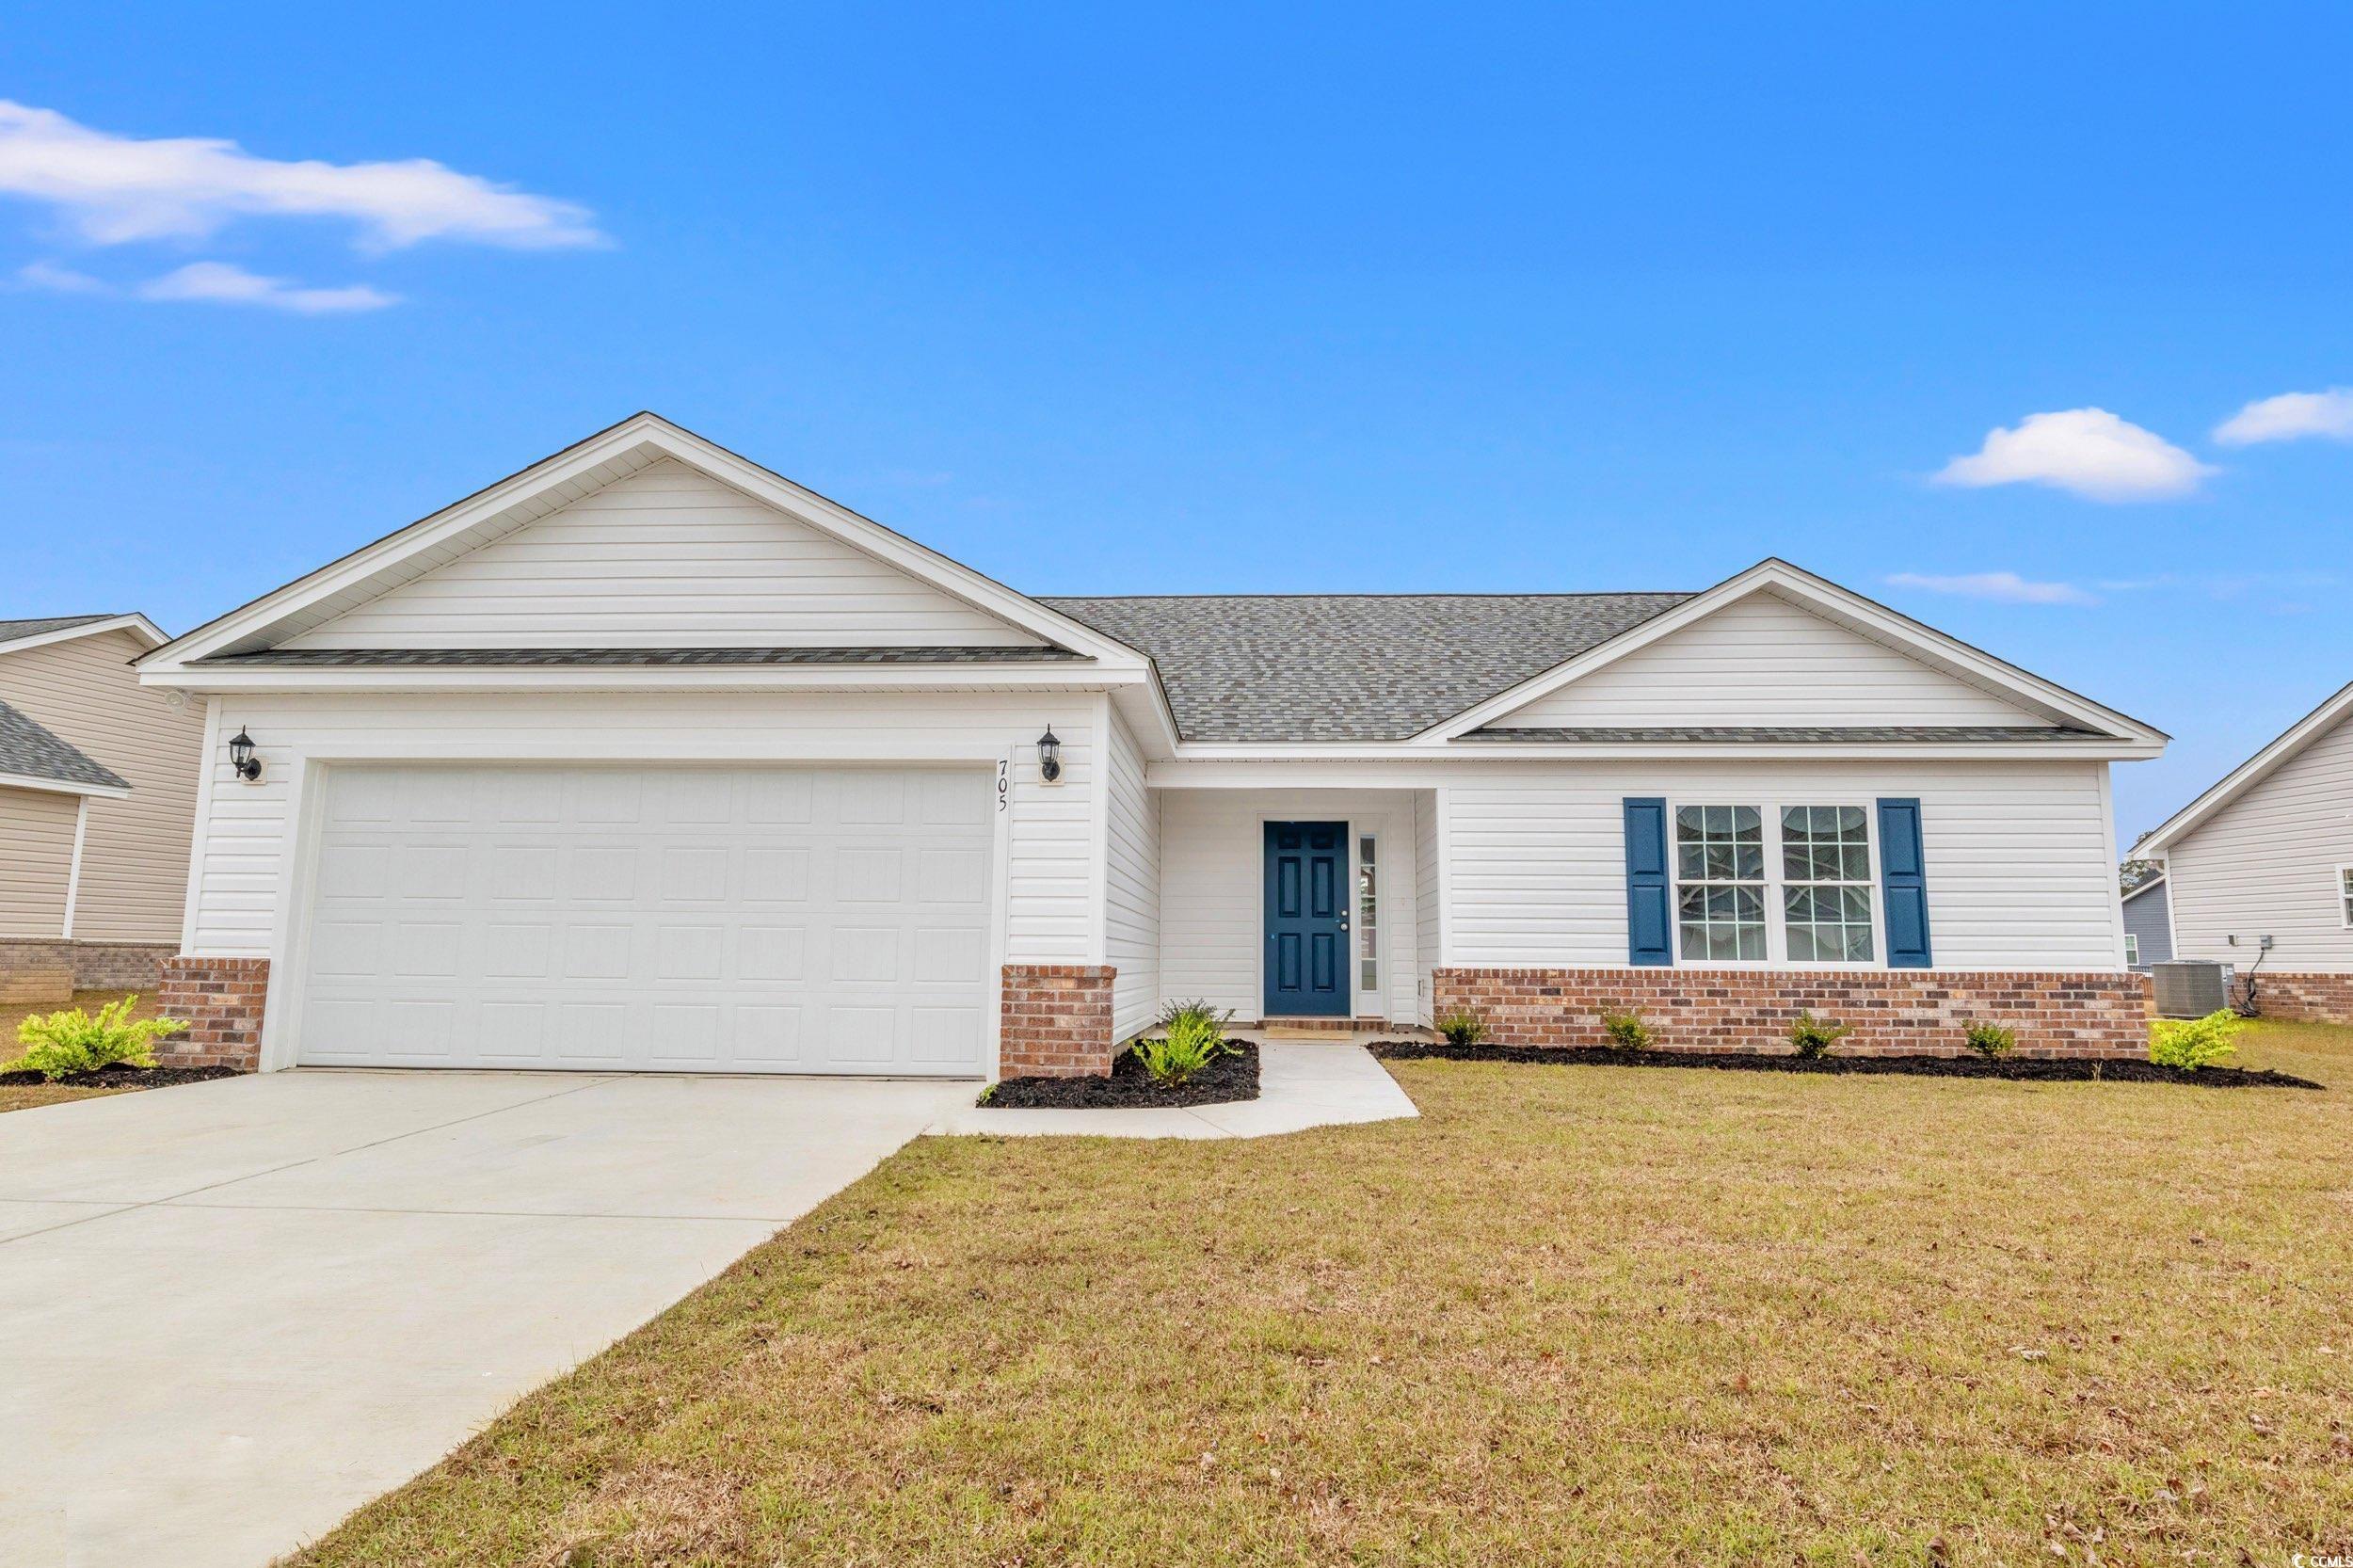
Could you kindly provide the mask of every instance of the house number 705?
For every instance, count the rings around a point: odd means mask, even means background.
[[[1009,793],[1009,760],[1000,757],[997,763],[995,791],[997,810],[1001,813],[1007,809]]]

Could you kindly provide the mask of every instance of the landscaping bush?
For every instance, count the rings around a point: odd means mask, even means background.
[[[152,1046],[155,1039],[186,1031],[185,1021],[161,1017],[135,1020],[128,1017],[138,998],[132,996],[101,1007],[95,1016],[79,1008],[24,1017],[18,1027],[18,1040],[26,1049],[15,1060],[0,1064],[0,1072],[35,1071],[51,1082],[120,1063],[140,1067],[153,1067]]]
[[[1139,1039],[1130,1047],[1138,1062],[1156,1081],[1167,1087],[1179,1087],[1232,1048],[1224,1036],[1224,1025],[1230,1014],[1222,1015],[1203,1005],[1193,1004],[1170,1010],[1161,1039]]]
[[[2153,1024],[2149,1060],[2159,1065],[2195,1072],[2220,1063],[2236,1053],[2233,1037],[2246,1021],[2226,1008],[2194,1020],[2158,1020]]]
[[[1997,1060],[2010,1055],[2016,1047],[2016,1032],[2011,1028],[1988,1021],[1971,1021],[1964,1026],[1964,1039],[1970,1049],[1988,1061]]]
[[[1165,1002],[1156,1021],[1155,1028],[1163,1032],[1177,1026],[1180,1021],[1189,1018],[1208,1023],[1222,1038],[1234,1015],[1231,1009],[1216,1009],[1203,999]]]
[[[1654,1033],[1638,1013],[1631,1011],[1619,1012],[1604,1009],[1598,1015],[1601,1024],[1613,1044],[1625,1049],[1640,1050],[1650,1048],[1654,1042]]]
[[[1826,1056],[1833,1046],[1851,1032],[1851,1026],[1833,1019],[1817,1018],[1808,1011],[1801,1011],[1790,1026],[1788,1037],[1798,1057],[1812,1060]]]
[[[1442,1037],[1450,1045],[1461,1047],[1478,1046],[1488,1038],[1488,1028],[1483,1018],[1475,1011],[1459,1007],[1438,1017],[1435,1026]]]

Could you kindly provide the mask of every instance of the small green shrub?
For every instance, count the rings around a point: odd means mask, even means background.
[[[1788,1036],[1795,1053],[1801,1058],[1812,1060],[1826,1056],[1833,1045],[1852,1032],[1851,1026],[1833,1019],[1817,1018],[1808,1011],[1801,1011],[1790,1026]]]
[[[1180,1009],[1173,1011],[1161,1039],[1138,1039],[1131,1048],[1140,1064],[1158,1082],[1167,1087],[1179,1087],[1234,1048],[1224,1037],[1224,1016],[1203,1006],[1197,1010]]]
[[[1637,1012],[1602,1009],[1598,1015],[1601,1024],[1613,1044],[1625,1049],[1640,1050],[1650,1048],[1654,1042],[1654,1033]]]
[[[2193,1020],[2157,1020],[2152,1027],[2150,1060],[2156,1064],[2195,1072],[2221,1063],[2236,1053],[2233,1037],[2246,1022],[2227,1008]]]
[[[1993,1022],[1980,1020],[1968,1022],[1964,1028],[1964,1040],[1970,1049],[1989,1062],[2009,1056],[2016,1047],[2016,1034],[2014,1029]]]
[[[1189,1018],[1207,1023],[1221,1036],[1232,1020],[1232,1009],[1219,1010],[1203,1000],[1194,1000],[1165,1002],[1157,1019],[1155,1028],[1163,1032],[1176,1026],[1180,1020]]]
[[[18,1042],[26,1048],[17,1059],[0,1064],[0,1072],[35,1071],[52,1082],[120,1063],[152,1068],[152,1044],[155,1039],[186,1031],[185,1021],[161,1017],[133,1020],[128,1016],[138,1000],[133,995],[101,1007],[95,1016],[79,1008],[26,1016],[18,1026]]]
[[[1449,1044],[1459,1047],[1468,1047],[1482,1044],[1488,1037],[1488,1026],[1481,1014],[1466,1008],[1458,1008],[1439,1016],[1434,1023],[1437,1031]]]

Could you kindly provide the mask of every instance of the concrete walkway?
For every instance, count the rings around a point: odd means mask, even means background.
[[[648,1320],[972,1096],[971,1083],[544,1074],[294,1071],[73,1103],[0,1115],[0,1565],[49,1568],[259,1568],[429,1465],[519,1398]]]
[[[1418,1110],[1382,1065],[1360,1044],[1263,1040],[1260,1045],[1261,1095],[1257,1100],[1182,1109],[1020,1110],[985,1108],[967,1102],[939,1119],[927,1130],[948,1134],[1048,1135],[1208,1139],[1260,1137],[1327,1126],[1416,1117]]]

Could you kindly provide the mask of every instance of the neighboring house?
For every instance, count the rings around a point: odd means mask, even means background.
[[[2250,971],[2257,983],[2259,1010],[2269,1016],[2353,1023],[2353,684],[2338,692],[2137,843],[2134,855],[2164,861],[2175,956],[2231,964],[2242,984]]]
[[[2173,957],[2169,895],[2164,875],[2160,874],[2141,881],[2121,895],[2127,967],[2143,972]]]
[[[203,723],[202,705],[182,693],[141,686],[132,661],[167,640],[146,616],[131,614],[0,620],[0,994],[12,1002],[62,995],[73,988],[154,987],[165,960],[180,950]]]
[[[1202,997],[1242,1016],[1406,1025],[1471,1006],[1508,1042],[1598,1040],[1597,1008],[1640,1006],[1673,1044],[1778,1047],[1801,1006],[1847,1017],[1861,1049],[1955,1048],[1967,1017],[2014,1020],[2031,1051],[2138,1051],[2148,986],[2123,968],[2107,766],[2161,751],[2160,732],[1786,564],[1769,560],[1700,593],[1028,598],[648,413],[629,420],[195,631],[141,661],[150,686],[201,696],[209,727],[186,936],[166,1000],[199,1023],[180,1054],[271,1068],[296,1063],[953,1075],[1099,1072],[1168,999]]]

